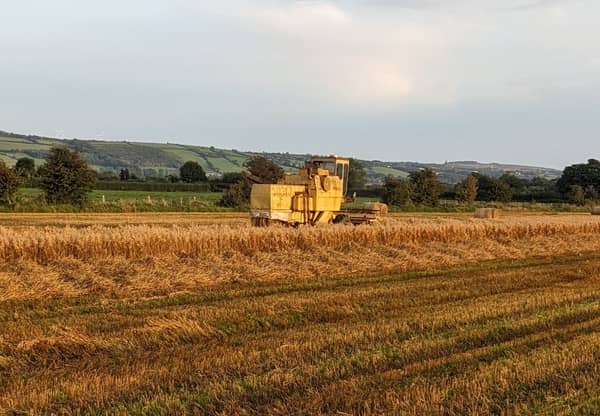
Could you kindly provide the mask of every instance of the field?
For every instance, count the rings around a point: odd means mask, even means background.
[[[90,193],[89,197],[92,202],[97,202],[102,201],[103,196],[105,201],[110,202],[125,200],[148,200],[148,196],[152,200],[178,200],[183,199],[187,200],[195,198],[198,200],[202,200],[208,203],[214,203],[223,195],[218,192],[204,192],[200,193],[184,191],[180,192],[164,192],[148,191],[118,190],[95,190]],[[28,198],[43,197],[43,190],[35,188],[24,188],[19,190],[19,196]]]
[[[188,191],[174,192],[142,191],[126,190],[93,190],[89,196],[89,202],[83,207],[83,211],[92,213],[97,212],[116,213],[139,212],[222,212],[231,210],[216,205],[223,193],[217,192],[192,192]],[[18,191],[17,195],[18,203],[13,209],[18,212],[82,212],[80,207],[69,205],[49,205],[44,202],[42,189],[34,188],[23,188]],[[8,211],[8,207],[3,208]]]
[[[600,406],[600,218],[583,214],[512,213],[497,220],[474,220],[470,214],[396,214],[378,226],[253,229],[243,213],[134,214],[0,214],[0,414],[251,414],[411,414],[599,414]]]
[[[118,190],[95,190],[90,193],[88,203],[82,208],[71,205],[50,205],[44,202],[42,189],[33,188],[23,188],[18,191],[17,196],[18,203],[13,207],[0,207],[0,212],[35,213],[79,213],[83,211],[87,215],[94,213],[116,213],[125,214],[131,212],[141,213],[148,212],[167,214],[174,212],[199,213],[233,212],[230,208],[219,207],[217,203],[222,197],[222,192],[164,191]],[[543,213],[548,211],[557,212],[590,212],[590,206],[577,206],[566,203],[542,203],[522,202],[500,203],[478,202],[474,205],[467,205],[461,204],[454,200],[441,200],[439,206],[435,207],[416,206],[399,208],[393,206],[389,208],[397,214],[401,212],[421,213],[428,212],[436,214],[442,211],[449,213],[472,213],[476,207],[495,207],[506,211]],[[346,208],[361,208],[365,202],[376,202],[378,197],[357,197],[353,203],[346,204]]]

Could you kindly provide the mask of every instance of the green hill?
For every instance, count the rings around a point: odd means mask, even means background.
[[[232,150],[217,149],[213,147],[207,147],[172,144],[149,143],[122,141],[77,140],[79,139],[65,140],[35,136],[29,136],[0,132],[0,158],[4,160],[9,164],[14,164],[18,158],[26,156],[36,159],[36,164],[41,163],[52,146],[62,145],[79,150],[95,169],[101,172],[111,172],[116,173],[123,168],[127,168],[139,176],[164,176],[177,172],[179,167],[186,161],[192,160],[200,163],[209,175],[218,175],[226,172],[241,171],[245,160],[250,156],[245,153]]]
[[[169,143],[147,143],[141,142],[62,139],[11,133],[0,131],[0,159],[12,166],[20,157],[29,157],[34,159],[37,165],[41,164],[52,146],[62,145],[79,150],[95,169],[101,172],[118,174],[121,168],[125,168],[140,177],[161,177],[171,174],[176,174],[183,163],[190,160],[198,162],[210,176],[218,176],[227,172],[238,172],[244,169],[243,164],[251,156],[259,153],[243,152],[233,149],[225,149]],[[561,172],[553,169],[537,167],[495,164],[483,164],[476,162],[453,162],[442,164],[427,164],[412,162],[389,162],[361,160],[365,167],[368,183],[380,183],[386,176],[405,177],[411,172],[427,167],[435,169],[443,182],[454,183],[474,171],[493,176],[499,176],[508,171],[526,178],[538,177],[557,178]],[[293,171],[302,165],[309,155],[281,153],[260,153],[274,160],[286,170]]]

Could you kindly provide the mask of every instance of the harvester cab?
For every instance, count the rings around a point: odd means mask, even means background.
[[[310,174],[322,177],[331,177],[336,176],[341,180],[342,186],[342,195],[346,196],[348,188],[348,181],[350,160],[347,158],[342,158],[334,156],[329,157],[312,157],[310,160],[306,161],[306,167],[310,170]]]
[[[345,222],[356,224],[376,221],[378,217],[387,213],[387,205],[374,203],[361,209],[347,210],[342,210],[348,189],[348,182],[350,159],[334,156],[327,157],[313,157],[306,162],[304,167],[299,169],[298,173],[285,175],[277,184],[269,184],[253,183],[251,193],[251,221],[254,226],[265,226],[275,223],[289,224],[294,226],[302,224],[312,225]]]

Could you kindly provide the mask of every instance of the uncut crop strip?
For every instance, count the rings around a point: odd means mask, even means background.
[[[558,259],[554,262],[524,261],[520,265],[496,264],[487,269],[469,268],[422,275],[377,276],[304,283],[220,286],[199,297],[183,297],[177,302],[170,296],[137,302],[105,302],[90,298],[64,304],[64,299],[50,300],[34,308],[0,304],[0,410],[40,413],[114,413],[152,409],[158,413],[291,414],[347,413],[356,414],[427,414],[441,412],[448,414],[531,413],[594,390],[600,381],[600,259],[590,255]]]
[[[557,237],[578,234],[590,236],[600,235],[600,219],[584,217],[558,217],[536,217],[497,221],[422,220],[416,221],[390,221],[383,225],[351,227],[346,226],[306,227],[295,229],[281,227],[265,228],[245,228],[225,226],[189,226],[185,227],[123,226],[112,228],[100,226],[82,228],[24,227],[17,229],[0,226],[0,259],[6,261],[24,259],[42,262],[65,257],[89,260],[117,256],[132,258],[175,256],[192,258],[227,252],[234,252],[249,255],[257,253],[274,253],[295,250],[309,251],[326,249],[337,250],[348,250],[354,247],[419,245],[435,242],[448,244],[452,243],[479,240],[508,241],[539,237]]]
[[[536,237],[511,241],[485,240],[461,241],[450,244],[438,242],[393,247],[378,245],[362,246],[352,245],[337,251],[322,247],[311,250],[298,249],[273,253],[254,253],[250,255],[228,251],[191,258],[174,255],[128,258],[121,256],[101,258],[79,259],[68,257],[51,259],[47,262],[38,262],[27,259],[15,259],[4,263],[0,260],[0,302],[35,302],[56,298],[76,298],[82,296],[102,297],[109,299],[133,299],[166,295],[174,297],[195,293],[204,293],[208,287],[229,282],[254,282],[258,284],[276,281],[285,286],[298,281],[312,282],[316,279],[338,277],[354,278],[363,275],[377,275],[409,271],[433,271],[460,265],[478,264],[482,268],[492,260],[523,261],[531,257],[552,256],[549,264],[563,261],[558,256],[600,253],[600,240],[596,234],[572,234],[552,237]]]
[[[171,226],[175,224],[182,226],[189,225],[208,224],[247,225],[249,221],[247,213],[235,212],[158,212],[114,213],[12,213],[0,213],[0,226],[21,227],[69,226],[74,227],[80,227],[96,225],[114,226],[125,225],[156,225]]]

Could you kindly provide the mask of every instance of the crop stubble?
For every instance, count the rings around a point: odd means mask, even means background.
[[[132,226],[77,228],[49,227],[0,227],[0,410],[34,413],[121,413],[162,414],[187,412],[201,414],[309,414],[341,412],[363,414],[445,414],[526,413],[597,409],[600,353],[600,220],[581,216],[530,216],[491,221],[448,218],[395,219],[379,227],[340,227],[305,229],[252,229],[240,226]]]

